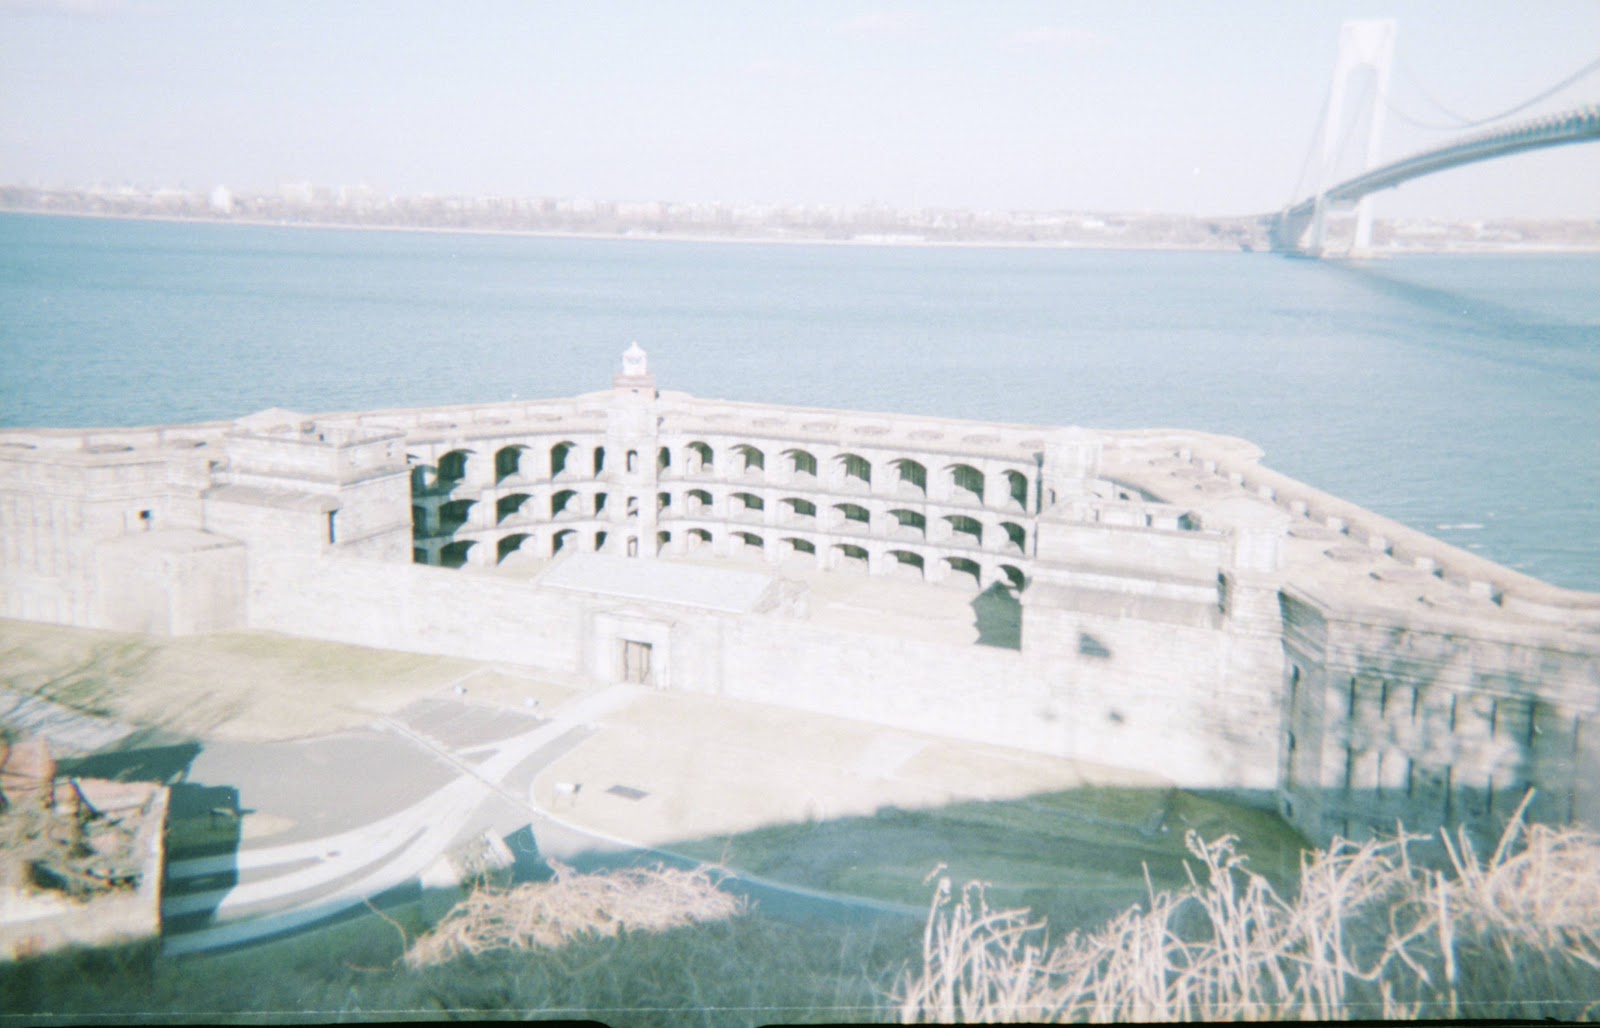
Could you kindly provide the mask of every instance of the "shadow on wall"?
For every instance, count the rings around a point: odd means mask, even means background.
[[[1021,604],[1015,593],[1004,585],[996,583],[977,595],[971,603],[975,616],[975,624],[979,633],[978,644],[982,645],[1020,650],[1022,619]]]

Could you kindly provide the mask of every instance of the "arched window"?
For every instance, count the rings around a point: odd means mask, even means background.
[[[577,504],[573,502],[579,496],[574,490],[566,489],[553,494],[551,498],[551,516],[556,517],[566,512],[577,510]]]
[[[550,453],[551,474],[552,478],[560,475],[566,470],[569,456],[576,445],[569,441],[563,441],[552,446]]]
[[[844,485],[870,486],[871,480],[871,463],[864,458],[852,453],[843,453],[836,458],[842,466]]]
[[[975,519],[961,515],[949,515],[944,518],[951,526],[956,536],[958,542],[963,541],[960,536],[969,536],[971,543],[978,545],[982,544],[983,527],[981,523]]]
[[[526,493],[513,493],[500,497],[496,502],[496,520],[497,524],[516,514],[531,497]]]
[[[950,466],[951,481],[957,497],[966,496],[979,502],[983,500],[985,483],[983,473],[976,468],[965,464],[958,464]]]
[[[626,455],[626,472],[631,474],[637,472],[638,456],[638,451],[629,449]],[[601,471],[597,464],[596,475]]]
[[[686,470],[691,473],[711,470],[713,466],[713,450],[707,443],[697,441],[687,444],[688,457],[686,461]]]
[[[1028,478],[1020,472],[1015,470],[1008,470],[1003,473],[1007,480],[1010,499],[1025,511],[1028,505]]]
[[[518,533],[502,537],[497,544],[497,564],[503,562],[511,554],[517,551],[530,536],[525,533]]]
[[[758,512],[764,510],[764,500],[759,496],[746,492],[735,492],[730,497],[736,503],[738,512]]]
[[[1010,522],[1001,522],[1000,527],[1006,532],[1009,543],[1018,553],[1026,553],[1026,530],[1020,525]]]
[[[791,473],[797,476],[801,475],[813,477],[817,475],[818,464],[816,456],[805,450],[796,448],[785,451],[784,456],[789,459]]]
[[[521,454],[524,447],[512,444],[500,449],[495,453],[496,483],[519,474]]]
[[[741,473],[747,474],[764,471],[764,452],[750,444],[739,444],[733,449],[742,459]]]
[[[898,473],[898,481],[902,487],[908,487],[926,495],[927,475],[926,467],[919,462],[908,458],[903,458],[896,461],[892,465]]]
[[[593,476],[598,477],[602,474],[604,467],[606,454],[603,446],[594,448],[593,461]]]
[[[814,503],[805,499],[796,497],[784,498],[781,502],[787,509],[790,517],[815,518],[818,509]]]
[[[981,568],[977,562],[967,558],[955,557],[946,557],[945,560],[954,575],[969,575],[975,585],[981,585]]]
[[[897,509],[889,511],[890,516],[894,517],[901,528],[914,531],[921,535],[926,536],[926,517],[921,512],[905,509]]]
[[[870,519],[870,512],[864,507],[849,503],[834,504],[834,509],[840,512],[847,528],[853,525],[868,526]]]
[[[439,461],[437,480],[441,487],[452,486],[465,478],[469,452],[464,450],[453,450],[442,455]]]

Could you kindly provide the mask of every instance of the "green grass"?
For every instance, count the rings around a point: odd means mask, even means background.
[[[554,951],[494,953],[415,971],[400,963],[401,939],[394,927],[370,916],[291,939],[222,955],[167,959],[136,948],[55,956],[0,967],[0,994],[5,996],[5,1013],[33,1023],[236,1021],[254,1022],[545,1017],[595,1018],[614,1026],[885,1020],[890,1014],[887,998],[895,973],[916,955],[921,926],[911,921],[789,923],[765,919],[757,912],[738,919],[665,932],[580,941]],[[402,913],[401,921],[413,935],[421,926]]]
[[[1252,857],[1252,866],[1277,885],[1291,885],[1305,840],[1274,814],[1179,790],[1094,787],[1042,795],[1010,802],[964,803],[919,812],[888,808],[871,817],[841,819],[810,825],[784,825],[674,847],[690,856],[790,884],[918,906],[928,902],[927,874],[942,863],[955,881],[980,880],[990,883],[990,895],[999,906],[1027,906],[1065,927],[1090,926],[1146,897],[1146,872],[1155,888],[1175,888],[1186,883],[1184,833],[1191,828],[1208,837],[1233,833]]]

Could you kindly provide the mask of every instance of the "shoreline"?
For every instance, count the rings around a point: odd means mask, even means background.
[[[994,240],[933,240],[904,236],[881,237],[859,236],[839,239],[712,235],[638,231],[604,232],[407,225],[375,225],[346,222],[283,221],[251,218],[217,218],[170,215],[51,210],[28,207],[0,207],[1,214],[196,225],[239,226],[270,228],[581,240],[623,242],[946,249],[1014,249],[1101,252],[1271,254],[1272,250],[1252,250],[1234,246],[1202,246],[1157,243],[1121,245],[1097,242]],[[1600,254],[1600,246],[1526,243],[1374,249],[1364,260],[1411,256],[1551,256]]]

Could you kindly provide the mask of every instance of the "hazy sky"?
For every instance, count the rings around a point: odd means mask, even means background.
[[[1292,197],[1329,84],[1342,20],[1393,16],[1399,25],[1391,104],[1418,121],[1448,121],[1428,97],[1471,119],[1515,105],[1600,56],[1600,1],[1508,0],[1437,2],[966,2],[917,4],[742,2],[289,2],[285,0],[0,0],[0,181],[84,186],[98,182],[252,189],[303,178],[324,185],[368,183],[383,191],[643,199],[1238,213],[1274,210]],[[1600,142],[1500,160],[1420,180],[1387,194],[1379,211],[1399,215],[1600,217]],[[1383,152],[1393,158],[1461,133],[1416,130],[1391,113]],[[1528,113],[1600,101],[1600,74],[1591,74]]]

